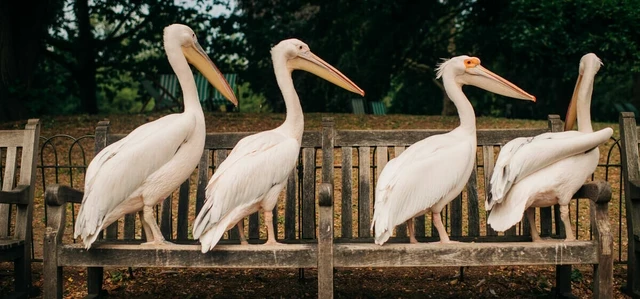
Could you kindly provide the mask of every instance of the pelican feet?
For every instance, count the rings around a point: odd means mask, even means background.
[[[428,244],[453,244],[460,243],[459,241],[447,240],[440,240],[442,241],[435,242],[431,242]]]
[[[164,240],[155,240],[147,242],[141,244],[141,246],[163,246],[174,245],[174,243],[167,241],[163,239]]]
[[[269,240],[262,245],[286,245],[283,243],[281,243],[274,240]]]

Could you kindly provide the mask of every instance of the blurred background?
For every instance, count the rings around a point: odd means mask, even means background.
[[[290,0],[169,1],[161,0],[22,0],[0,2],[0,120],[12,120],[45,115],[139,113],[164,109],[143,82],[159,82],[163,74],[173,74],[162,49],[162,29],[172,23],[183,23],[194,29],[201,44],[222,72],[236,74],[236,89],[240,102],[239,112],[283,112],[284,105],[275,81],[269,49],[281,40],[294,37],[306,42],[313,52],[340,70],[366,91],[365,101],[382,101],[388,113],[446,115],[457,113],[435,77],[435,65],[444,58],[465,54],[480,57],[483,65],[538,97],[535,104],[509,100],[471,87],[465,89],[479,116],[543,119],[550,113],[564,114],[574,87],[581,55],[595,52],[605,63],[596,79],[592,107],[594,121],[616,121],[619,110],[632,111],[640,105],[640,0],[435,0],[431,1],[387,0],[332,0],[312,1]],[[305,112],[352,112],[349,102],[353,96],[312,75],[294,72],[294,80]]]

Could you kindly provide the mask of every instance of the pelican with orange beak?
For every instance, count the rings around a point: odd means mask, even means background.
[[[403,153],[387,163],[378,180],[375,190],[375,204],[372,226],[375,231],[375,243],[381,245],[388,240],[396,226],[406,221],[411,243],[417,243],[412,219],[430,211],[442,243],[449,243],[450,240],[442,222],[440,214],[444,207],[460,193],[467,182],[475,164],[477,147],[475,115],[471,104],[462,91],[462,85],[472,85],[502,95],[522,100],[535,101],[535,97],[494,73],[481,66],[479,58],[466,56],[458,56],[441,63],[437,70],[437,78],[442,78],[446,93],[456,106],[460,120],[460,126],[448,133],[429,137],[410,146]]]
[[[520,221],[525,212],[531,227],[532,241],[540,241],[541,239],[535,225],[535,207],[548,207],[556,204],[560,205],[561,218],[564,224],[566,233],[566,241],[576,240],[572,230],[569,215],[569,203],[573,195],[596,169],[599,158],[599,145],[605,142],[611,137],[613,130],[609,127],[593,133],[590,115],[590,106],[595,76],[602,64],[599,58],[592,52],[581,57],[579,68],[579,74],[565,120],[565,132],[546,133],[533,137],[515,139],[504,145],[498,157],[491,179],[491,192],[485,203],[486,210],[491,212],[487,221],[495,231],[505,231]],[[571,131],[577,119],[578,131]]]
[[[364,96],[364,91],[336,69],[312,53],[306,44],[296,39],[288,39],[281,42],[271,49],[271,53],[275,75],[286,105],[286,119],[282,125],[274,129],[248,136],[239,141],[230,154],[219,166],[206,187],[206,200],[194,223],[193,236],[199,239],[204,253],[214,248],[225,232],[237,224],[242,244],[247,244],[243,227],[244,217],[260,210],[264,212],[264,222],[267,228],[268,239],[266,244],[278,244],[274,232],[272,211],[292,169],[297,161],[304,128],[303,113],[299,99],[294,87],[291,75],[293,70],[305,70],[354,93]]]

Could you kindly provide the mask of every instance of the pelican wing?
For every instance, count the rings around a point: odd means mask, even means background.
[[[463,177],[472,163],[470,152],[474,146],[471,142],[462,141],[454,135],[445,134],[431,137],[414,144],[399,156],[389,162],[383,170],[377,183],[375,208],[372,226],[375,226],[376,243],[380,244],[384,243],[396,225],[404,222],[419,213],[434,206],[450,194],[454,190],[465,184],[468,178]]]
[[[591,133],[586,133],[575,131],[571,131],[552,133],[545,133],[534,137],[524,138],[517,138],[504,145],[498,157],[491,179],[491,194],[485,203],[485,208],[489,211],[495,202],[501,202],[509,191],[512,185],[541,169],[565,158],[589,151],[610,138],[613,132],[611,128],[607,128]]]
[[[83,200],[76,223],[74,236],[82,235],[83,237],[94,234],[102,228],[104,217],[135,192],[149,176],[169,161],[188,137],[195,125],[195,119],[181,118],[174,114],[143,125],[137,128],[124,138],[108,146],[97,154],[88,167],[85,179],[85,187]]]
[[[293,168],[299,152],[300,145],[297,140],[272,130],[260,133],[243,138],[219,167],[210,180],[207,186],[205,203],[194,223],[194,238],[199,238],[201,234],[217,224],[224,217],[236,208],[248,207],[259,202],[262,198],[272,187],[285,181]]]

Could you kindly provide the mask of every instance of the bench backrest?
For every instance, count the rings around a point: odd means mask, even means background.
[[[640,173],[639,148],[640,142],[637,137],[640,133],[640,128],[636,126],[635,114],[632,112],[621,112],[619,117],[620,135],[622,144],[621,157],[622,170],[624,183],[627,222],[629,242],[629,254],[628,259],[635,259],[635,254],[632,250],[636,246],[634,240],[638,241],[633,236],[640,236],[640,201],[637,200],[640,196],[636,191],[639,190],[630,184],[633,182],[640,180]]]
[[[388,161],[399,154],[412,144],[432,135],[445,133],[449,130],[335,130],[332,121],[327,118],[324,129],[328,138],[324,138],[323,149],[324,157],[322,167],[330,172],[326,181],[335,184],[334,209],[340,209],[336,216],[340,229],[336,228],[335,236],[339,239],[367,239],[372,237],[370,230],[373,209],[375,184],[382,170]],[[478,152],[477,166],[473,171],[464,191],[444,209],[443,218],[453,239],[471,241],[483,239],[489,240],[498,234],[486,225],[486,214],[483,203],[488,193],[488,189],[483,187],[488,185],[499,150],[507,142],[517,137],[534,136],[544,132],[562,130],[562,123],[557,115],[550,115],[547,129],[477,130]],[[416,237],[437,237],[437,232],[433,225],[425,223],[425,215],[415,219]],[[552,229],[551,208],[541,209],[541,235],[551,235]],[[518,228],[514,227],[507,231],[504,235],[513,236],[513,240],[523,239],[529,233],[527,224]],[[396,238],[402,238],[407,236],[405,224],[396,227]]]
[[[166,239],[180,243],[192,240],[191,232],[192,222],[204,204],[205,196],[205,187],[213,173],[240,139],[256,132],[249,133],[208,133],[206,137],[204,153],[197,168],[191,178],[182,184],[178,191],[174,195],[167,198],[156,210],[161,229]],[[304,239],[315,239],[315,199],[316,175],[319,165],[316,161],[318,153],[322,144],[320,132],[304,132],[299,162],[293,170],[288,180],[285,193],[274,209],[274,226],[278,239],[295,242]],[[130,214],[118,223],[114,223],[107,230],[106,239],[113,239],[120,238],[127,239],[138,239],[142,237],[139,223],[134,214]],[[109,121],[102,121],[97,126],[95,138],[95,149],[96,153],[112,143],[123,138],[126,134],[109,134]],[[266,234],[260,234],[261,222],[259,213],[255,213],[248,218],[248,238],[253,239],[266,239]],[[227,234],[224,239],[238,239],[237,226]]]
[[[16,204],[15,224],[12,235],[11,225],[12,204],[0,203],[0,238],[12,237],[16,239],[30,240],[31,227],[35,182],[36,157],[38,146],[39,132],[40,128],[38,119],[30,119],[25,127],[25,130],[8,130],[0,131],[0,150],[5,159],[1,169],[2,175],[0,178],[2,185],[2,191],[11,191],[18,186],[31,186],[28,190],[28,205]]]

